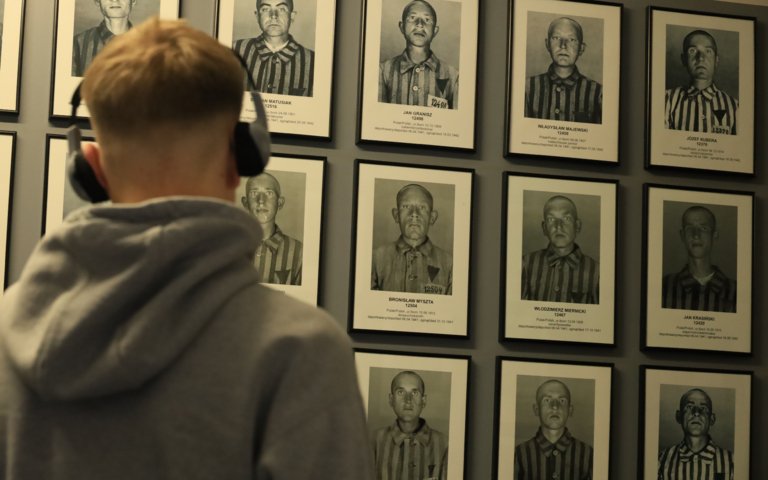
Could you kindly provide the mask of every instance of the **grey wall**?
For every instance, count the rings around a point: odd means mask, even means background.
[[[643,167],[644,140],[645,10],[648,0],[624,1],[621,136],[621,162],[619,166],[593,166],[574,162],[517,158],[509,161],[502,156],[504,137],[504,94],[506,69],[507,1],[481,0],[477,151],[471,155],[394,146],[355,145],[359,43],[361,24],[361,1],[338,0],[332,142],[277,140],[276,152],[328,156],[324,235],[321,303],[346,327],[348,304],[354,159],[358,158],[429,165],[476,168],[473,246],[471,261],[470,339],[417,338],[383,334],[353,335],[355,346],[399,351],[466,354],[472,357],[466,479],[489,479],[493,474],[495,359],[498,354],[543,359],[610,362],[615,364],[612,439],[611,479],[634,479],[638,462],[639,364],[754,370],[751,477],[758,478],[768,472],[768,456],[761,455],[768,447],[767,415],[762,407],[768,404],[766,355],[761,349],[768,341],[768,332],[762,323],[768,301],[762,290],[768,282],[764,246],[768,213],[762,206],[766,197],[766,95],[766,30],[768,9],[706,0],[660,0],[653,5],[757,16],[757,50],[756,163],[757,175],[753,178],[646,171]],[[499,344],[498,340],[502,183],[503,171],[556,174],[619,179],[619,190],[616,347],[605,347],[528,343]],[[639,348],[642,263],[642,183],[651,182],[756,191],[756,236],[754,306],[754,355],[746,357],[678,352],[642,353]],[[0,129],[18,131],[10,248],[10,281],[17,279],[39,235],[42,209],[46,133],[64,133],[64,124],[51,124],[48,117],[55,2],[27,0],[19,116],[0,115]],[[213,32],[215,0],[184,0],[181,14],[204,31]]]

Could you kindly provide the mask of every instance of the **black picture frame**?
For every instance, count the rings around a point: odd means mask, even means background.
[[[715,417],[715,421],[698,420],[698,424],[689,428],[706,429],[709,441],[705,447],[706,453],[701,456],[693,456],[691,465],[696,464],[699,458],[716,457],[717,461],[712,463],[714,478],[750,478],[752,387],[753,372],[747,371],[708,369],[680,369],[676,367],[640,365],[640,401],[638,456],[638,480],[669,480],[660,469],[662,461],[667,468],[678,464],[679,455],[692,451],[686,443],[685,412],[688,408],[694,413],[686,413],[694,417],[702,414],[701,404],[709,400],[707,407]],[[730,453],[732,456],[734,470],[730,473],[728,469]],[[687,403],[685,409],[680,409],[683,401]]]
[[[41,237],[47,232],[57,227],[62,223],[65,216],[76,209],[90,204],[89,202],[78,197],[69,181],[66,170],[68,142],[65,134],[46,134],[45,170],[43,190],[43,207],[41,223]],[[92,137],[82,137],[83,142],[92,142],[96,140]]]
[[[756,19],[752,17],[729,15],[648,6],[647,14],[646,150],[645,168],[664,168],[755,175],[755,117],[756,41],[755,37]],[[683,48],[688,43],[696,41],[695,50],[711,52],[714,45],[714,60],[685,60]],[[737,56],[720,54],[735,48]],[[679,58],[674,55],[675,50],[681,54]]]
[[[494,480],[514,478],[533,478],[533,474],[514,476],[516,468],[526,468],[523,460],[518,467],[518,452],[535,447],[540,419],[532,420],[542,408],[537,396],[541,388],[542,398],[549,397],[548,385],[554,384],[553,401],[561,400],[565,395],[568,399],[569,416],[558,421],[558,428],[566,427],[571,436],[571,445],[579,452],[586,454],[586,447],[592,448],[592,475],[588,478],[609,479],[611,451],[611,409],[613,398],[613,363],[554,361],[502,356],[496,356],[496,386],[493,459],[494,465]],[[585,475],[589,466],[575,459],[571,467],[580,471]],[[578,421],[568,423],[570,419],[576,420],[576,413],[585,412]],[[523,394],[529,403],[523,403]],[[575,478],[587,478],[578,474]],[[563,460],[555,459],[556,465]],[[540,472],[541,478],[545,478],[544,473]],[[586,403],[586,410],[580,407]]]
[[[467,464],[466,460],[469,407],[469,390],[471,371],[471,357],[467,355],[417,353],[355,348],[354,356],[360,387],[374,449],[378,438],[387,435],[388,430],[394,430],[395,405],[384,400],[387,396],[394,400],[392,389],[399,374],[415,374],[422,382],[425,405],[421,407],[430,415],[424,419],[432,434],[431,443],[447,439],[447,459],[444,466],[436,466],[432,469],[430,478],[444,478],[448,480],[462,480],[467,478]],[[449,396],[441,395],[447,388]],[[442,471],[447,465],[447,472]]]
[[[73,93],[83,79],[80,71],[85,69],[92,59],[82,58],[82,64],[73,65],[74,40],[76,35],[86,32],[89,28],[98,29],[104,17],[92,0],[55,0],[54,29],[53,39],[49,117],[55,119],[71,118],[72,110],[70,103]],[[135,25],[154,15],[167,19],[178,19],[181,11],[181,0],[152,0],[151,6],[147,0],[139,1],[134,0],[130,14],[130,23]],[[90,117],[87,107],[83,101],[75,113],[77,119],[86,119]],[[86,42],[85,37],[81,37],[81,41]]]
[[[356,160],[355,173],[351,281],[348,332],[398,332],[404,334],[449,336],[466,338],[469,334],[469,294],[474,169],[437,166],[413,165],[365,160]],[[406,220],[400,220],[397,196],[400,189],[418,184],[408,191],[419,197],[411,205],[424,207],[428,201],[432,205],[426,219],[418,215],[420,226],[403,225]],[[413,252],[402,238],[403,228],[414,234],[414,241],[421,241],[412,271],[404,266],[404,259]]]
[[[530,340],[563,343],[581,343],[612,346],[615,342],[618,184],[618,180],[505,172],[503,176],[502,261],[499,340]],[[552,201],[552,226],[546,225],[542,213]],[[559,256],[558,251],[570,247],[574,248],[566,256]],[[564,222],[576,212],[572,226]],[[550,256],[558,261],[551,268]]]
[[[403,49],[407,23],[400,29],[405,8],[410,0],[364,0],[362,8],[361,46],[358,91],[357,143],[392,144],[447,150],[474,152],[477,139],[476,123],[480,9],[480,0],[432,0],[428,3],[437,14],[437,23],[430,44],[432,48],[430,57],[415,66]]]
[[[0,274],[2,278],[0,293],[0,297],[2,297],[2,292],[8,285],[11,231],[13,192],[14,183],[13,180],[15,168],[16,139],[17,135],[16,132],[1,130],[0,133]]]
[[[332,120],[337,7],[336,0],[313,0],[297,4],[289,27],[293,25],[290,35],[295,42],[297,63],[296,71],[301,72],[309,62],[311,72],[295,81],[300,88],[275,87],[275,91],[266,91],[261,84],[257,89],[261,94],[266,110],[270,133],[276,136],[330,141],[332,132]],[[255,10],[255,3],[251,0],[216,0],[215,11],[215,37],[222,43],[230,47],[240,55],[249,67],[253,61],[252,75],[258,85],[260,81],[258,71],[264,63],[258,63],[254,56],[249,53],[251,48],[257,49],[260,29]],[[243,108],[241,112],[241,120],[248,122],[255,120],[256,114],[248,93],[244,92]],[[265,70],[265,75],[269,77],[269,71]]]
[[[318,156],[272,153],[264,172],[273,177],[280,192],[280,198],[274,220],[280,231],[276,239],[284,235],[291,238],[284,244],[282,240],[276,243],[285,245],[287,256],[291,256],[289,243],[295,240],[299,242],[301,253],[298,274],[290,271],[294,262],[286,262],[285,269],[267,274],[268,278],[262,277],[262,284],[313,305],[320,304],[320,283],[324,194],[327,158]],[[248,201],[247,189],[251,177],[243,177],[235,193],[235,205],[251,213],[246,207]],[[262,259],[257,249],[255,263],[260,272],[269,271],[268,258]],[[283,258],[280,253],[274,253],[279,258]]]
[[[642,296],[641,349],[695,350],[741,354],[752,354],[754,251],[754,192],[648,184],[643,184],[644,212],[643,254],[645,267],[643,271]],[[699,282],[695,281],[697,272],[703,277]]]
[[[505,124],[505,140],[504,153],[508,158],[517,156],[567,159],[616,166],[620,160],[620,107],[622,24],[623,4],[595,1],[545,0],[509,0],[508,55]],[[582,32],[583,40],[579,47],[567,47],[566,51],[577,48],[575,52],[562,54],[562,59],[576,57],[569,65],[555,65],[547,31],[560,19],[564,20],[561,24],[578,39],[578,32]],[[551,80],[558,77],[557,69],[569,74],[565,83]],[[578,29],[564,25],[566,21],[578,23]],[[576,72],[567,71],[575,66]]]
[[[0,112],[19,114],[20,81],[23,41],[25,6],[25,0],[4,0],[0,14],[0,53]]]

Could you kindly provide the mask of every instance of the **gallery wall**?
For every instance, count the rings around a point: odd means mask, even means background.
[[[274,152],[327,157],[319,301],[345,329],[348,320],[353,223],[354,165],[356,159],[475,169],[469,302],[469,338],[422,337],[380,333],[352,333],[354,347],[396,352],[471,355],[466,462],[466,479],[491,479],[496,471],[493,462],[497,356],[572,362],[602,362],[614,364],[610,478],[635,479],[639,459],[638,426],[641,364],[685,368],[721,368],[754,372],[752,388],[752,479],[768,473],[768,457],[761,454],[768,446],[767,416],[762,406],[768,405],[768,367],[763,347],[768,344],[768,331],[761,322],[768,308],[768,297],[762,294],[768,282],[768,269],[764,269],[768,214],[763,207],[768,194],[765,160],[768,147],[765,138],[768,104],[762,85],[766,84],[768,8],[709,0],[658,0],[652,5],[756,17],[756,148],[754,176],[648,170],[644,168],[646,14],[647,0],[624,1],[619,165],[599,165],[573,161],[504,156],[504,137],[508,2],[481,0],[479,39],[476,151],[470,153],[392,145],[355,144],[362,3],[358,0],[337,0],[335,60],[332,105],[332,138],[328,142],[283,137],[275,139]],[[504,263],[502,256],[502,180],[504,171],[618,180],[619,184],[616,286],[617,297],[615,346],[603,346],[524,342],[498,342],[501,295],[499,280]],[[640,351],[643,213],[643,186],[645,182],[755,192],[754,312],[752,354],[746,356],[678,351]],[[48,120],[55,2],[27,1],[23,48],[19,115],[0,114],[0,129],[18,132],[9,249],[9,281],[17,279],[40,234],[42,221],[46,133],[65,133],[66,122]],[[199,29],[214,32],[215,0],[182,0],[182,16]]]

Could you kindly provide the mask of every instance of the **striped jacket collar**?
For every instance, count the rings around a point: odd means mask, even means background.
[[[703,286],[708,288],[715,293],[719,293],[724,290],[729,283],[729,280],[718,267],[712,266],[714,274],[707,284]],[[680,272],[678,275],[679,283],[686,292],[690,292],[702,286],[693,276],[690,272],[688,265],[686,265]]]
[[[579,71],[577,67],[574,65],[572,74],[565,78],[562,78],[557,75],[554,70],[554,64],[551,64],[548,69],[547,74],[550,80],[554,84],[562,84],[568,87],[573,87],[578,81],[582,76]]]
[[[433,249],[433,245],[428,237],[426,239],[423,243],[416,247],[415,248],[406,243],[401,235],[398,239],[396,244],[396,248],[399,254],[404,254],[409,251],[416,251],[427,257],[431,256]]]
[[[285,237],[283,233],[280,229],[278,225],[275,225],[275,229],[273,234],[269,238],[265,239],[262,243],[271,250],[273,254],[277,252],[280,246],[283,242]]]
[[[407,53],[405,49],[399,57],[399,70],[401,74],[402,74],[412,69],[417,66],[424,66],[435,72],[439,71],[440,65],[440,61],[432,51],[429,57],[423,62],[419,64],[412,62]]]
[[[584,255],[577,244],[574,243],[574,248],[569,254],[561,257],[555,251],[551,244],[548,247],[545,254],[547,263],[551,268],[562,262],[567,263],[571,269],[576,269],[581,262]]]
[[[703,449],[697,452],[692,451],[687,445],[684,440],[679,443],[678,446],[679,457],[681,462],[685,463],[689,462],[696,456],[700,457],[704,463],[713,463],[717,452],[718,448],[713,442],[711,438],[709,438],[707,443]]]
[[[431,435],[431,430],[424,419],[420,417],[419,422],[420,424],[417,430],[411,433],[405,433],[400,430],[397,420],[394,421],[389,430],[390,437],[395,444],[399,446],[407,439],[417,442],[425,446],[430,443]]]
[[[548,457],[552,454],[554,450],[558,450],[561,453],[565,453],[573,441],[573,438],[568,429],[565,428],[564,432],[555,444],[550,443],[543,434],[540,427],[536,435],[535,440],[540,450]]]
[[[702,90],[697,89],[696,87],[692,85],[688,87],[685,91],[686,96],[691,97],[695,97],[699,95],[704,96],[707,100],[711,100],[721,92],[713,83],[706,88]]]
[[[102,19],[102,22],[96,27],[99,38],[103,43],[106,43],[114,37],[114,35],[109,29],[106,25],[106,21]],[[131,29],[133,26],[129,20],[128,25],[128,29]]]
[[[287,45],[277,52],[273,52],[267,45],[263,34],[256,37],[256,42],[257,54],[261,60],[265,61],[273,57],[278,59],[284,63],[289,63],[302,47],[293,38],[289,33]]]

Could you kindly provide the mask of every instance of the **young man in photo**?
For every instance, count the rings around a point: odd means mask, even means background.
[[[515,467],[514,480],[547,480],[559,478],[585,480],[592,480],[593,464],[593,450],[591,446],[573,437],[565,425],[574,412],[574,406],[571,401],[571,393],[567,386],[560,380],[551,379],[544,382],[537,388],[533,412],[538,419],[540,425],[534,437],[520,444],[515,447]]]
[[[153,18],[111,41],[94,60],[82,83],[82,96],[88,104],[97,142],[82,144],[82,154],[111,201],[76,210],[40,240],[20,276],[0,300],[0,470],[7,480],[262,479],[285,480],[335,479],[368,480],[373,476],[365,419],[349,339],[337,322],[321,311],[262,285],[251,259],[263,235],[256,219],[234,203],[239,181],[235,131],[242,105],[242,67],[229,48],[183,22]]]
[[[386,103],[423,106],[448,109],[458,109],[458,70],[438,58],[431,48],[431,43],[439,31],[437,13],[430,3],[424,0],[413,0],[405,6],[398,27],[406,42],[405,50],[401,54],[381,62],[379,70],[379,102]]]
[[[377,480],[399,479],[406,480],[447,480],[448,438],[442,433],[430,427],[421,414],[427,403],[424,380],[414,371],[401,371],[392,379],[388,400],[396,417],[394,423],[376,431],[372,439]]]
[[[681,227],[679,232],[680,238],[687,252],[687,262],[680,272],[665,275],[662,282],[662,308],[681,309],[720,312],[736,312],[737,281],[729,279],[717,266],[712,264],[712,249],[719,236],[715,215],[705,206],[692,206],[683,213]]]
[[[281,188],[277,179],[271,174],[265,172],[255,177],[251,177],[246,181],[245,196],[241,197],[241,201],[245,209],[249,211],[261,225],[264,237],[256,250],[254,261],[263,283],[294,285],[301,285],[302,269],[302,243],[282,232],[276,222],[277,213],[285,206],[286,199],[281,193]]]
[[[716,41],[711,34],[703,30],[693,30],[684,39],[680,58],[689,75],[689,85],[679,86],[665,91],[665,129],[736,135],[738,100],[716,86],[713,81],[720,61]]]
[[[257,0],[255,13],[262,33],[258,37],[238,39],[232,47],[245,61],[256,84],[250,86],[250,80],[246,79],[248,83],[247,89],[253,89],[264,93],[284,95],[313,97],[313,89],[315,52],[299,44],[289,32],[298,12],[294,10],[294,0]]]
[[[96,7],[100,9],[103,19],[97,26],[90,28],[75,35],[73,43],[72,76],[82,77],[94,58],[115,35],[123,34],[131,28],[130,15],[133,8],[138,0],[93,0]]]
[[[715,444],[709,434],[710,429],[715,423],[716,418],[711,399],[703,389],[694,388],[686,392],[680,399],[679,408],[675,413],[675,420],[681,427],[683,434],[683,438],[680,443],[671,446],[662,450],[659,456],[658,480],[734,480],[734,472],[733,455],[730,451]]]
[[[525,85],[525,117],[551,120],[599,124],[602,123],[602,96],[603,92],[601,84],[584,76],[577,67],[576,63],[583,54],[587,46],[583,39],[583,31],[581,25],[571,18],[563,17],[551,21],[544,44],[552,60],[547,72],[527,78]]]
[[[371,280],[371,290],[377,290],[448,295],[452,295],[452,255],[432,243],[428,236],[429,229],[438,220],[438,211],[434,209],[432,194],[420,184],[409,184],[400,189],[396,197],[396,207],[392,209],[391,214],[401,233],[397,240],[378,247],[373,253]]]
[[[575,242],[576,238],[582,227],[582,222],[579,218],[576,206],[570,198],[558,194],[548,199],[543,210],[542,231],[549,241],[548,246],[544,249],[525,254],[522,261],[522,286],[521,299],[572,303],[599,304],[599,263],[588,255],[584,254]]]

